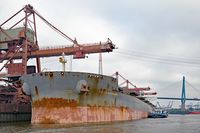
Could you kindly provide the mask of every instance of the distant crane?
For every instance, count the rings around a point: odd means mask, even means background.
[[[148,87],[138,87],[132,83],[120,74],[117,72],[112,75],[112,76],[119,80],[120,77],[123,81],[120,83],[119,82],[119,87],[120,91],[123,91],[123,93],[128,93],[126,94],[134,95],[138,97],[147,98],[143,96],[155,95],[158,93],[154,92],[146,92],[148,91],[152,88]],[[132,86],[132,88],[129,87]]]

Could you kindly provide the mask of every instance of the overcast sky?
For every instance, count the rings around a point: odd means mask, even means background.
[[[1,0],[0,9],[0,24],[27,4],[31,4],[37,12],[38,12],[45,18],[72,38],[76,37],[79,43],[90,43],[104,41],[109,37],[118,48],[111,53],[103,53],[103,73],[106,75],[111,75],[117,71],[137,86],[150,86],[153,91],[157,91],[158,96],[180,97],[181,93],[181,84],[182,76],[186,76],[186,80],[194,87],[187,86],[186,91],[188,97],[200,97],[200,82],[199,78],[200,74],[200,7],[200,1],[196,0],[110,0],[78,0],[58,0],[54,1],[40,0],[12,0]],[[38,20],[37,24],[38,28],[39,47],[67,45],[71,43],[65,39],[61,38],[58,34],[49,29],[42,21]],[[87,59],[73,60],[73,71],[98,72],[98,54],[89,55]],[[57,58],[42,59],[42,68],[48,70],[61,70],[61,65]],[[169,101],[160,101],[161,104],[167,104]],[[177,105],[181,102],[174,102]],[[190,101],[187,102],[189,105]]]

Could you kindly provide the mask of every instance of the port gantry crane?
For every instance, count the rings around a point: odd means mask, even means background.
[[[29,70],[28,66],[27,65],[27,61],[31,58],[36,58],[36,60],[37,72],[41,72],[40,57],[46,57],[59,56],[63,53],[66,55],[73,55],[73,57],[77,59],[81,58],[85,58],[85,54],[96,53],[108,52],[112,52],[115,47],[115,46],[109,38],[106,42],[93,43],[85,44],[79,44],[76,39],[72,39],[57,28],[54,26],[37,12],[31,5],[27,5],[24,7],[4,22],[0,25],[0,63],[5,62],[0,70],[0,72],[4,69],[2,68],[7,68],[8,72],[6,75],[9,76],[20,76],[25,74],[29,74],[32,70]],[[40,49],[38,44],[37,35],[36,20],[36,16],[40,18],[42,20],[50,27],[61,35],[68,40],[72,42],[72,45],[65,46],[61,48],[56,48]],[[3,26],[22,11],[24,11],[25,15],[23,18],[22,18],[8,29],[5,30],[5,29],[1,27]],[[22,27],[15,28],[20,22],[24,22],[24,26]],[[17,59],[21,59],[21,63],[16,63],[13,61]]]
[[[152,89],[149,87],[138,87],[124,77],[118,72],[117,72],[112,75],[111,76],[116,78],[117,79],[118,79],[120,78],[124,81],[120,83],[119,86],[119,90],[123,92],[124,93],[126,93],[130,95],[134,95],[138,97],[143,97],[149,95],[157,95],[157,92],[150,92],[148,91]],[[129,85],[133,87],[134,88],[129,87]]]

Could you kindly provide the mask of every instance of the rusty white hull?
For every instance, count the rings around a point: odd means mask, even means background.
[[[88,73],[74,72],[46,72],[44,73],[39,73],[26,75],[21,77],[24,92],[32,96],[32,116],[31,123],[72,123],[95,122],[122,121],[123,120],[134,120],[148,117],[148,113],[152,110],[151,106],[138,99],[135,97],[118,92],[118,83],[116,79],[108,76]]]

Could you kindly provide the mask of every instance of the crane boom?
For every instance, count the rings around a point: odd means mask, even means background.
[[[144,88],[140,87],[142,88],[128,88],[129,90],[134,91],[149,91],[150,89],[150,87],[142,87]]]
[[[111,41],[108,41],[104,43],[100,43],[86,44],[88,45],[84,44],[79,46],[66,47],[60,48],[52,48],[44,49],[33,51],[31,51],[27,52],[27,57],[30,58],[46,57],[59,56],[60,56],[64,51],[65,55],[74,55],[74,58],[84,58],[85,56],[85,54],[97,53],[102,52],[112,52],[115,47],[112,43]],[[12,57],[12,59],[21,59],[23,55],[23,52],[21,51],[17,53],[12,52],[3,54],[0,54],[0,60],[7,60]],[[6,56],[4,55],[7,54]]]
[[[143,95],[157,95],[157,92],[145,92],[143,93],[141,94]]]

